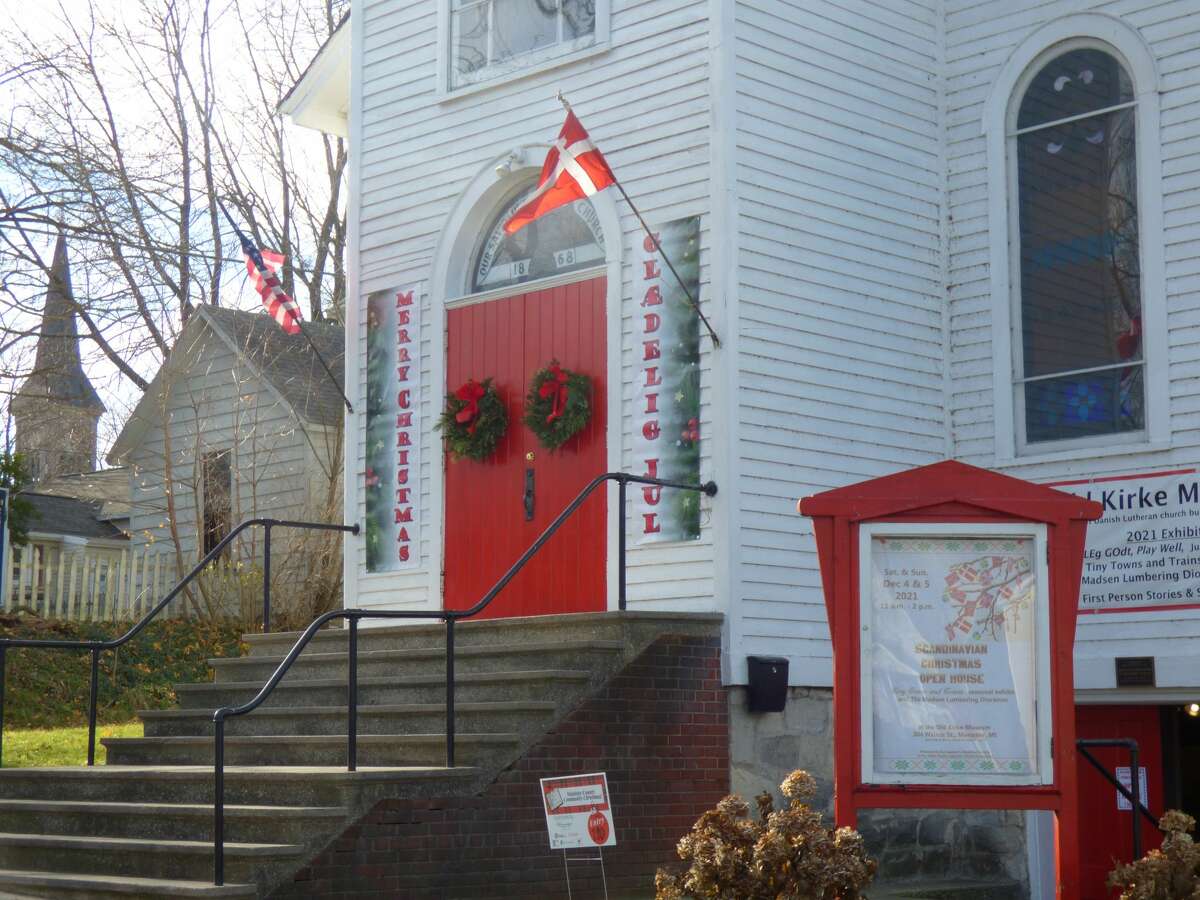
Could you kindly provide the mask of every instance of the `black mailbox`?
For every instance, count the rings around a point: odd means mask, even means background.
[[[787,658],[749,656],[748,661],[748,707],[751,712],[782,712],[786,705],[788,681],[789,662]]]

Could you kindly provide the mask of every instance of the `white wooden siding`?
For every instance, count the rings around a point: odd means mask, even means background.
[[[431,358],[445,351],[431,294],[444,299],[444,285],[433,283],[431,268],[438,241],[453,206],[472,178],[493,159],[516,146],[550,143],[561,125],[563,113],[553,95],[561,89],[651,224],[688,215],[702,216],[702,296],[708,297],[710,233],[709,141],[711,109],[707,61],[709,38],[706,0],[613,0],[610,48],[591,57],[459,97],[437,95],[437,32],[435,0],[407,4],[382,0],[355,6],[354,75],[351,127],[356,206],[357,303],[376,290],[424,283],[420,411],[424,430],[419,503],[421,569],[396,574],[367,575],[362,541],[347,541],[349,596],[359,606],[439,606],[441,600],[430,589],[438,582],[430,566],[441,546],[441,521],[431,521],[432,492],[441,490],[441,446],[431,427],[440,411],[445,386],[434,382]],[[692,609],[713,604],[712,529],[705,527],[700,542],[630,550],[629,597],[634,605]],[[622,467],[629,470],[633,314],[631,261],[641,238],[635,218],[622,205],[623,257],[621,348],[609,347],[623,359],[624,384],[609,387],[622,397]],[[365,465],[361,441],[354,440],[347,472],[348,511],[360,523],[366,515],[361,487]],[[365,323],[362,316],[349,336],[358,365],[356,407],[365,405]],[[713,428],[710,368],[705,343],[701,429]],[[702,475],[711,476],[711,456],[702,459]]]
[[[167,500],[164,471],[165,439],[163,420],[167,423],[172,451],[175,513],[184,567],[189,569],[200,556],[196,489],[200,484],[200,454],[227,449],[235,450],[231,464],[233,493],[232,525],[251,517],[309,518],[310,482],[319,478],[314,453],[325,452],[324,430],[300,424],[294,413],[227,344],[205,327],[192,347],[173,355],[172,363],[187,367],[188,375],[171,380],[163,416],[157,415],[137,447],[131,453],[131,542],[137,547],[152,545],[157,549],[174,548],[167,522]],[[283,554],[291,535],[281,531],[273,535],[273,550]],[[262,535],[251,531],[245,539],[257,557]]]
[[[736,0],[736,171],[739,303],[737,420],[740,536],[735,577],[732,680],[742,682],[748,653],[790,657],[793,684],[830,685],[830,644],[811,526],[795,512],[800,496],[943,458],[945,452],[942,308],[941,202],[942,162],[938,137],[940,49],[938,2],[845,0]]]
[[[1015,47],[1040,26],[1070,13],[1097,12],[1117,17],[1137,30],[1156,59],[1160,77],[1161,134],[1138,136],[1141,141],[1160,141],[1163,160],[1162,184],[1142,184],[1142,190],[1162,192],[1165,213],[1166,299],[1169,338],[1171,447],[1157,452],[1109,451],[1106,455],[1077,453],[1069,460],[1017,463],[1004,470],[1037,482],[1196,465],[1200,438],[1200,256],[1195,238],[1200,234],[1200,146],[1196,136],[1200,118],[1200,1],[1119,0],[1115,2],[1016,0],[946,0],[946,64],[948,188],[952,392],[950,413],[956,455],[965,461],[992,468],[996,463],[992,373],[992,298],[990,293],[988,203],[1006,201],[988,196],[982,114],[993,80]],[[1187,672],[1185,683],[1200,684],[1193,657],[1200,642],[1200,616],[1193,611],[1093,615],[1082,618],[1076,635],[1077,686],[1086,689],[1113,686],[1112,656],[1151,655],[1159,657],[1159,673]],[[1169,660],[1186,660],[1182,669]]]

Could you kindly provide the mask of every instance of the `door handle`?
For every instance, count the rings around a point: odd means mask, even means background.
[[[525,469],[525,483],[523,499],[525,512],[525,521],[532,521],[534,517],[535,502],[534,471],[533,467]]]

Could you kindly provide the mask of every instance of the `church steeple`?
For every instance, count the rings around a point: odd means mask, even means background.
[[[97,423],[105,408],[82,367],[76,314],[65,237],[60,234],[55,247],[33,369],[13,399],[11,410],[16,428],[15,449],[26,457],[36,479],[41,480],[56,474],[93,470],[95,461]]]

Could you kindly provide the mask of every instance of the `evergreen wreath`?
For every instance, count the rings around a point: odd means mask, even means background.
[[[590,403],[591,381],[588,376],[565,369],[555,359],[533,376],[525,402],[524,422],[543,446],[555,451],[586,426],[591,416]]]
[[[504,403],[489,377],[480,382],[471,379],[447,396],[445,406],[435,427],[443,433],[446,447],[454,458],[469,458],[480,462],[492,455],[508,427],[508,417]]]

